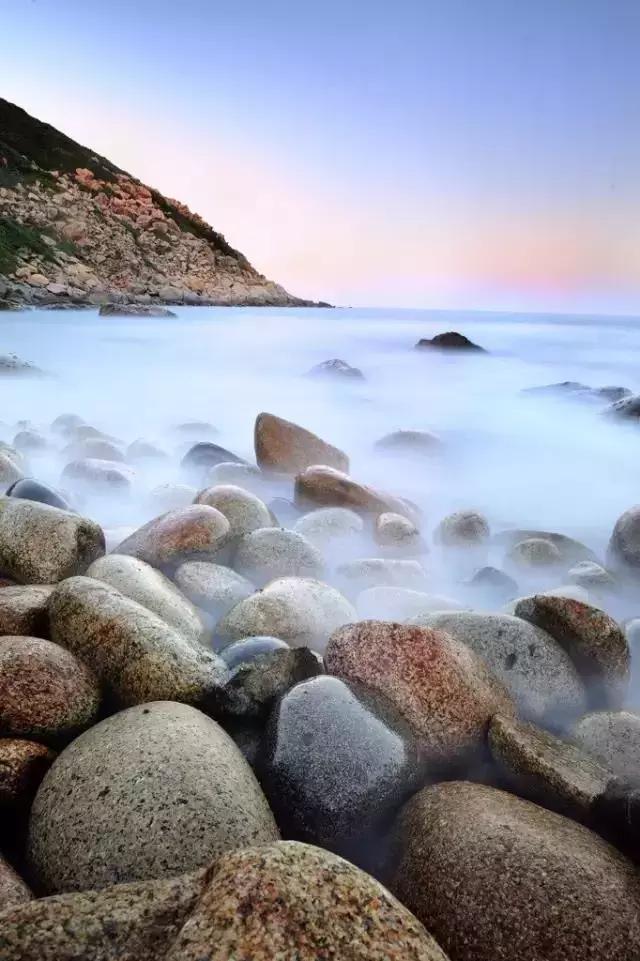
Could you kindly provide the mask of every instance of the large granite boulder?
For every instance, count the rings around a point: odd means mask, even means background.
[[[324,441],[316,435],[294,423],[268,413],[260,413],[255,422],[254,440],[257,464],[263,469],[292,474],[300,472],[313,465],[325,465],[341,471],[349,471],[349,460],[346,454]]]

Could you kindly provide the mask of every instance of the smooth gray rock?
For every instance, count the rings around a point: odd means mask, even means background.
[[[49,631],[48,602],[53,589],[53,585],[19,585],[3,587],[0,591],[0,636],[8,635],[48,637]]]
[[[238,486],[230,484],[222,484],[207,488],[197,495],[195,502],[201,504],[205,504],[218,510],[228,519],[231,538],[240,537],[257,529],[273,527],[273,521],[270,513],[263,501],[254,494]]]
[[[305,577],[321,579],[325,569],[324,559],[318,550],[302,535],[294,531],[271,527],[252,531],[240,539],[234,556],[233,565],[236,570],[255,584],[261,586],[276,578],[289,577]]]
[[[640,786],[640,714],[629,711],[599,711],[586,714],[576,722],[570,732],[572,740],[620,779]]]
[[[254,593],[255,587],[249,580],[228,567],[207,561],[192,560],[181,563],[174,573],[174,580],[180,590],[194,605],[208,613],[216,621],[223,617],[237,604]]]

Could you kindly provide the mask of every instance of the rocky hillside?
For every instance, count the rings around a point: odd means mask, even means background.
[[[233,305],[308,305],[256,271],[242,254],[229,245],[224,237],[182,204],[145,185],[111,163],[5,100],[0,99],[0,305],[62,303],[212,304]]]

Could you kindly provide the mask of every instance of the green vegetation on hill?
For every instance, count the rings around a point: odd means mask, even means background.
[[[47,260],[53,260],[52,252],[48,245],[43,241],[40,232],[25,226],[7,217],[0,217],[0,274],[8,274],[13,272],[18,264],[18,251],[23,248],[43,256]]]

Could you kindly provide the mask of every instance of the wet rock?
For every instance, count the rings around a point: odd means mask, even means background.
[[[609,542],[607,554],[607,564],[612,569],[636,577],[640,568],[640,506],[635,506],[630,508],[621,515],[616,522]]]
[[[361,381],[365,380],[364,375],[360,369],[352,366],[345,361],[337,358],[335,359],[327,360],[312,367],[308,372],[308,376],[319,378],[338,380]]]
[[[195,607],[173,583],[159,571],[135,557],[112,553],[95,561],[87,570],[86,575],[111,586],[125,596],[150,610],[188,639],[198,641],[202,639],[204,627],[200,616]],[[0,596],[0,608],[3,601]]]
[[[44,775],[55,758],[55,754],[50,748],[30,740],[14,738],[0,738],[0,810],[15,809],[27,810]],[[2,907],[0,900],[0,912]]]
[[[439,631],[445,631],[480,656],[510,692],[516,703],[521,716],[544,726],[556,727],[584,712],[586,701],[586,691],[569,656],[545,631],[518,618],[504,614],[465,612],[451,612],[419,616],[415,622]]]
[[[441,452],[444,446],[440,437],[428,431],[400,429],[385,435],[375,443],[375,450],[383,453],[409,455],[432,455]]]
[[[0,498],[0,568],[18,582],[30,584],[52,584],[71,576],[83,573],[92,562],[105,552],[104,535],[100,527],[90,520],[45,504],[5,496]]]
[[[515,597],[518,592],[518,585],[516,581],[502,570],[489,566],[485,566],[476,572],[467,584],[473,593],[484,595],[496,603],[501,603]]]
[[[474,511],[460,511],[449,515],[442,520],[434,532],[434,541],[446,547],[461,547],[472,545],[485,544],[491,535],[488,522],[482,515]]]
[[[616,776],[640,787],[640,715],[629,711],[599,711],[587,714],[576,722],[571,731],[571,738],[578,746]]]
[[[53,593],[50,602],[51,637],[89,665],[116,703],[123,706],[164,699],[196,704],[211,704],[225,675],[224,666],[215,655],[176,630],[151,611],[127,597],[109,585],[89,577],[74,577],[60,584]]]
[[[198,443],[192,446],[184,456],[181,462],[182,466],[189,474],[200,482],[211,468],[219,464],[231,462],[241,464],[246,463],[243,459],[224,448],[212,442],[207,441]]]
[[[542,539],[550,542],[559,550],[561,564],[568,567],[583,560],[597,561],[595,554],[587,546],[572,538],[559,533],[526,529],[514,529],[496,533],[492,538],[492,542],[497,545],[502,545],[509,549],[524,540],[535,539]]]
[[[10,455],[6,450],[0,450],[0,490],[5,491],[18,480],[23,477],[23,472],[21,468],[15,460]]]
[[[294,531],[270,527],[252,531],[240,538],[234,557],[234,569],[257,585],[261,586],[276,578],[289,577],[306,577],[320,579],[325,571],[324,559],[318,550],[302,535]]]
[[[473,351],[486,353],[485,349],[474,343],[465,336],[457,332],[445,332],[437,335],[430,339],[425,338],[420,339],[415,346],[417,349],[433,349],[451,351]]]
[[[420,784],[422,769],[419,745],[413,732],[396,708],[383,698],[354,683],[347,683],[335,677],[323,676],[295,685],[275,706],[269,720],[259,763],[261,782],[274,812],[283,836],[317,845],[361,862],[367,859],[367,851],[378,843],[389,818]]]
[[[194,504],[187,507],[170,511],[152,520],[140,528],[118,546],[116,553],[132,555],[155,567],[162,567],[178,563],[191,558],[214,556],[229,540],[230,525],[226,517],[214,508],[207,505]]]
[[[131,462],[135,463],[151,461],[161,461],[166,460],[168,455],[163,449],[157,445],[140,438],[131,443],[127,448],[126,453],[126,459]]]
[[[430,594],[405,588],[389,586],[381,586],[368,589],[360,593],[356,600],[356,607],[359,615],[362,619],[403,621],[436,611],[462,610],[462,606],[455,600],[441,595]]]
[[[237,604],[254,593],[255,587],[249,580],[227,567],[206,561],[186,561],[178,566],[173,576],[176,584],[182,593],[195,605],[209,614],[216,622]]]
[[[125,462],[126,458],[124,453],[120,447],[108,440],[94,437],[90,437],[67,445],[62,452],[63,457],[68,461],[72,461],[88,459],[96,459],[120,464]]]
[[[324,466],[315,466],[307,468],[295,478],[295,503],[304,508],[315,505],[330,507],[346,507],[365,514],[370,513],[375,515],[387,512],[398,513],[416,522],[418,512],[414,506],[400,499],[357,482],[347,474],[333,468]]]
[[[312,544],[320,550],[326,549],[331,545],[337,546],[344,542],[353,541],[363,530],[364,525],[361,517],[353,511],[340,507],[319,509],[297,517],[293,530],[302,535]]]
[[[561,740],[533,725],[497,715],[491,721],[488,740],[492,756],[504,781],[514,793],[580,821],[589,822],[592,803],[606,789],[611,773],[574,745]]]
[[[366,558],[347,562],[338,566],[336,573],[345,591],[355,594],[370,588],[387,586],[407,588],[417,590],[424,590],[427,585],[427,577],[424,569],[418,561],[406,559]]]
[[[577,564],[568,571],[567,578],[570,582],[575,584],[588,590],[593,590],[599,592],[615,590],[616,586],[615,578],[603,567],[599,564],[592,561],[582,561]]]
[[[28,886],[4,858],[0,855],[0,912],[1,912],[16,905],[20,905],[30,901],[33,896]],[[10,957],[9,961],[14,961]],[[0,931],[0,940],[2,935]]]
[[[515,608],[515,615],[547,631],[570,656],[586,687],[590,705],[594,707],[620,707],[628,687],[630,672],[630,652],[628,643],[622,630],[612,618],[600,609],[570,598],[546,594],[540,594],[520,600]]]
[[[219,656],[223,659],[230,670],[234,669],[242,665],[249,664],[266,654],[270,654],[279,651],[287,651],[291,649],[286,642],[274,637],[266,636],[254,636],[240,639],[227,645],[218,652]]]
[[[43,451],[49,446],[46,437],[38,431],[34,429],[25,429],[18,432],[13,439],[13,445],[16,449],[25,453]]]
[[[264,717],[275,702],[284,696],[289,690],[300,682],[322,673],[322,665],[315,654],[308,649],[303,647],[292,649],[286,646],[282,649],[266,651],[238,664],[231,670],[231,674],[222,691],[220,699],[221,709],[224,717],[248,719]],[[246,645],[248,638],[235,643]]]
[[[310,466],[320,464],[342,471],[349,471],[349,460],[346,454],[321,439],[311,432],[293,423],[268,413],[260,413],[256,419],[254,437],[257,464],[263,469],[293,474],[303,471]]]
[[[507,691],[489,672],[484,662],[471,650],[443,631],[379,621],[366,621],[345,626],[332,633],[325,654],[326,671],[345,680],[363,684],[392,702],[420,739],[427,759],[448,764],[468,759],[482,749],[490,717],[497,712],[512,713],[513,706]]]
[[[5,635],[31,636],[47,638],[49,633],[48,603],[53,587],[36,585],[5,586],[0,592],[0,636]]]
[[[64,510],[69,510],[70,508],[68,503],[62,495],[46,485],[31,478],[23,478],[14,482],[6,491],[6,496],[24,499],[46,504]]]
[[[0,735],[4,737],[31,738],[55,745],[70,740],[92,723],[97,714],[101,697],[96,678],[84,664],[64,648],[41,638],[7,636],[0,638]]]
[[[252,772],[229,736],[213,721],[187,705],[164,701],[144,704],[116,714],[88,730],[64,750],[44,778],[32,808],[29,830],[28,852],[31,865],[42,889],[51,892],[101,888],[117,882],[167,877],[204,866],[225,851],[278,839],[273,816]]]
[[[526,958],[548,961],[603,961],[629,961],[640,953],[640,882],[633,866],[609,844],[580,824],[499,790],[477,784],[450,781],[422,790],[406,805],[398,824],[399,861],[391,888],[428,928],[455,961],[521,961]]]
[[[427,549],[415,524],[404,516],[391,512],[387,512],[379,515],[376,520],[374,531],[374,539],[377,544],[387,550],[405,554],[421,554],[426,553]]]
[[[529,538],[515,544],[509,551],[505,560],[512,568],[522,571],[557,567],[561,564],[562,556],[559,548],[550,541],[543,538]]]
[[[90,491],[101,494],[114,493],[129,493],[135,476],[134,470],[123,463],[95,458],[85,458],[69,462],[65,467],[61,476],[63,483],[67,485],[73,490],[83,492]]]
[[[446,957],[420,923],[378,882],[338,856],[313,846],[291,841],[257,848],[250,848],[227,855],[219,860],[211,881],[195,912],[181,930],[167,961],[201,961],[215,950],[216,961],[233,961],[244,957],[253,961],[318,961],[323,958],[345,961],[447,961]]]
[[[334,588],[322,582],[308,578],[286,577],[271,581],[267,586],[236,605],[218,625],[217,630],[220,636],[230,641],[254,635],[268,634],[286,641],[293,646],[308,646],[314,649],[322,650],[332,632],[343,624],[356,620],[356,612],[349,602]]]
[[[197,494],[196,488],[188,485],[168,483],[156,487],[151,490],[148,496],[149,501],[156,514],[175,510],[191,506]]]
[[[261,528],[268,528],[273,526],[271,515],[265,504],[254,494],[238,486],[227,484],[207,488],[199,493],[194,501],[199,504],[205,504],[219,510],[229,521],[230,537],[236,538]]]

